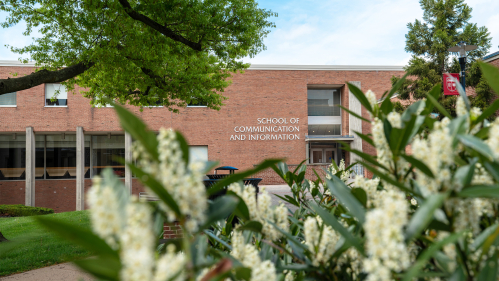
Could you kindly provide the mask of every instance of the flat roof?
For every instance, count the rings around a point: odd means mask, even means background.
[[[404,71],[403,66],[386,66],[364,65],[291,65],[269,64],[251,64],[248,70],[320,70],[343,71]],[[35,66],[35,62],[31,61],[25,64],[20,62],[16,60],[0,60],[0,66]]]

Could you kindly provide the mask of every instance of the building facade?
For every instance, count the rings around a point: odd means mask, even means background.
[[[394,76],[401,77],[404,73],[401,66],[305,66],[253,65],[243,73],[233,75],[232,83],[222,94],[228,98],[219,112],[200,106],[188,106],[176,114],[163,107],[144,108],[142,112],[137,108],[130,108],[146,122],[151,130],[157,131],[162,127],[170,127],[182,132],[191,146],[191,154],[193,158],[220,162],[220,165],[234,166],[242,170],[250,168],[268,158],[283,158],[291,167],[308,158],[308,173],[312,175],[312,167],[319,171],[334,161],[339,163],[342,158],[348,163],[355,161],[355,156],[341,150],[338,140],[349,142],[352,147],[374,155],[374,149],[355,135],[354,131],[370,133],[370,125],[340,109],[340,105],[367,118],[368,114],[348,89],[345,82],[352,82],[364,91],[371,90],[379,97],[391,87],[390,77]],[[84,209],[84,193],[91,187],[91,178],[100,173],[104,167],[112,167],[117,175],[122,177],[130,191],[135,194],[143,191],[142,187],[126,168],[114,160],[115,155],[131,160],[130,137],[124,133],[112,107],[92,108],[76,87],[74,93],[68,93],[58,84],[46,84],[15,93],[0,96],[0,204],[22,204],[52,208],[57,211]],[[0,61],[0,78],[12,77],[12,72],[21,75],[33,72],[33,65],[24,65],[10,61]],[[262,172],[257,176],[263,178],[262,184],[274,184],[280,182],[272,170]]]

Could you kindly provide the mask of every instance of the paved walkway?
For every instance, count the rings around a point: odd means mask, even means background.
[[[81,271],[75,266],[70,263],[65,263],[38,269],[33,270],[0,278],[1,281],[67,281],[77,281],[81,280],[88,281],[95,280],[92,276]]]

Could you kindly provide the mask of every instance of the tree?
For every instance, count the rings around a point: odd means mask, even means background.
[[[424,12],[423,21],[417,20],[413,23],[407,24],[409,31],[406,35],[406,51],[413,55],[405,69],[414,79],[407,79],[399,93],[399,99],[408,99],[412,96],[416,100],[422,99],[435,85],[442,82],[442,75],[447,72],[460,73],[458,58],[447,51],[450,47],[456,46],[458,42],[464,41],[468,44],[477,45],[478,49],[468,52],[466,79],[467,86],[475,88],[476,95],[469,98],[473,106],[483,109],[487,107],[493,98],[493,92],[485,81],[477,62],[486,55],[491,45],[489,33],[486,27],[479,27],[473,23],[469,23],[472,10],[463,0],[421,0],[420,4]],[[455,117],[455,96],[443,97],[440,101],[451,114]],[[392,77],[392,84],[395,85],[400,78]]]
[[[219,109],[224,98],[220,93],[228,86],[231,74],[249,67],[240,60],[246,56],[253,56],[265,48],[263,39],[274,25],[268,18],[277,15],[271,11],[259,8],[254,0],[171,0],[167,1],[87,0],[45,0],[41,1],[23,0],[0,0],[0,9],[10,14],[2,25],[4,29],[25,20],[27,26],[25,36],[37,28],[41,34],[31,45],[20,48],[11,47],[12,51],[21,54],[29,54],[39,67],[37,71],[25,76],[0,80],[0,94],[23,90],[45,83],[62,83],[72,90],[76,84],[86,89],[83,93],[94,104],[100,104],[103,98],[109,98],[119,102],[142,106],[160,104],[174,111],[187,104],[201,102],[214,109]]]

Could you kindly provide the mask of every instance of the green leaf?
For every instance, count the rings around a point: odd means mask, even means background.
[[[133,139],[137,140],[143,145],[146,150],[156,162],[159,158],[159,154],[157,150],[158,142],[155,133],[148,130],[144,122],[131,112],[122,106],[113,102],[112,100],[106,99],[105,101],[113,106],[119,118],[122,128],[126,131],[131,135]]]
[[[474,122],[476,124],[477,124],[483,121],[487,118],[491,116],[496,113],[499,109],[499,99],[496,99],[490,106],[486,108],[483,112]]]
[[[309,204],[313,210],[321,217],[324,223],[332,227],[336,231],[344,237],[347,242],[358,250],[361,254],[365,256],[364,247],[363,249],[361,242],[359,238],[355,236],[347,229],[332,215],[321,207],[314,203]]]
[[[428,101],[430,101],[433,105],[435,107],[439,110],[442,114],[450,119],[452,119],[452,118],[448,111],[439,103],[435,97],[434,97],[429,93],[427,93],[426,96]]]
[[[216,198],[209,206],[207,219],[203,228],[207,227],[219,220],[223,220],[227,219],[234,210],[240,201],[240,199],[234,196],[230,195],[226,195],[221,197]]]
[[[479,62],[479,65],[485,78],[487,82],[497,95],[498,93],[499,95],[499,72],[498,68],[493,66],[493,65],[487,63]]]
[[[111,259],[101,258],[103,257],[93,258],[74,261],[72,262],[82,269],[96,277],[103,280],[120,280],[119,274],[121,269],[121,265],[119,261]]]
[[[135,174],[138,179],[145,185],[151,189],[158,197],[161,200],[179,217],[183,216],[182,215],[180,209],[176,202],[173,198],[163,186],[151,175],[145,172],[131,163],[127,163],[133,174]]]
[[[267,222],[272,225],[272,226],[284,235],[288,239],[288,243],[292,242],[292,243],[296,245],[293,245],[305,252],[309,252],[308,247],[301,243],[296,237],[289,233],[285,231],[280,228],[274,223],[270,221]]]
[[[492,177],[497,181],[499,181],[499,163],[495,161],[493,162],[486,162],[485,161],[484,166]]]
[[[375,168],[364,162],[364,163],[361,164],[367,169],[380,178],[380,179],[385,181],[392,185],[397,187],[402,191],[416,196],[421,198],[424,196],[422,196],[418,193],[412,190],[411,190],[402,183],[398,181],[395,180],[386,174],[380,171]]]
[[[333,196],[335,196],[342,205],[347,208],[352,215],[362,224],[365,222],[365,209],[359,201],[355,197],[351,192],[350,188],[347,187],[344,182],[334,175],[331,175],[331,179],[327,179],[327,186]]]
[[[490,248],[494,243],[497,239],[499,235],[499,226],[498,226],[491,235],[488,236],[485,240],[482,246],[481,258],[484,254],[484,253],[487,254],[488,253]]]
[[[232,250],[232,247],[224,241],[220,239],[220,238],[215,235],[214,235],[212,231],[208,230],[204,229],[206,230],[203,230],[204,233],[224,246],[230,251]]]
[[[456,242],[457,240],[465,234],[465,232],[457,232],[459,233],[454,233],[443,239],[433,244],[423,251],[415,263],[406,273],[403,277],[402,281],[411,281],[419,274],[430,258],[434,256],[438,250],[439,250],[444,246],[448,244]]]
[[[275,165],[283,160],[279,159],[268,159],[265,160],[253,169],[247,170],[243,172],[237,173],[218,181],[212,187],[207,190],[208,195],[210,196],[215,194],[231,184],[242,180],[260,171],[270,168],[277,169]]]
[[[408,107],[403,113],[401,117],[402,121],[405,122],[406,122],[413,118],[413,116],[415,116],[420,109],[425,108],[426,104],[424,100],[419,100]]]
[[[464,186],[468,186],[470,184],[474,174],[475,166],[475,165],[478,160],[477,158],[473,158],[469,165],[462,166],[457,169],[454,175],[454,182],[459,182],[464,188]]]
[[[438,99],[441,95],[442,88],[442,84],[440,83],[436,85],[432,88],[432,89],[428,94],[434,98],[434,100],[438,100]],[[434,105],[432,102],[426,102],[425,110],[422,113],[422,115],[428,115],[433,111]]]
[[[375,146],[374,142],[371,137],[368,136],[364,134],[354,131],[354,133],[358,136],[363,140],[370,144],[370,145],[374,147]]]
[[[363,121],[370,123],[371,121],[350,110],[349,109],[344,107],[340,105],[338,105],[338,106],[349,114],[350,114],[355,117]]]
[[[458,194],[459,197],[470,198],[499,198],[499,184],[495,184],[497,185],[476,185],[465,188],[459,193]]]
[[[470,249],[473,251],[477,250],[478,248],[482,246],[486,239],[497,229],[498,225],[498,223],[496,223],[491,226],[490,226],[483,231],[474,239],[472,244],[470,245]]]
[[[300,205],[295,199],[287,195],[285,196],[287,197],[283,197],[279,195],[275,194],[272,194],[279,198],[297,207],[301,206]]]
[[[251,231],[258,233],[261,233],[263,226],[260,222],[256,221],[248,221],[243,225],[237,228],[238,231],[248,230]]]
[[[406,73],[405,75],[398,80],[396,84],[391,88],[389,92],[385,98],[386,99],[390,99],[400,88],[404,83],[406,79],[409,74],[410,73]]]
[[[486,260],[485,265],[480,271],[478,277],[477,281],[484,281],[497,280],[498,274],[498,257],[497,250],[490,258]]]
[[[489,146],[486,144],[481,140],[480,139],[470,135],[457,135],[457,137],[462,144],[469,148],[473,149],[490,161],[493,161],[493,154]]]
[[[423,204],[419,207],[412,217],[407,226],[405,233],[405,240],[409,241],[418,236],[428,225],[433,219],[433,215],[436,209],[441,207],[446,196],[443,194],[433,194],[427,198]]]
[[[182,151],[182,156],[183,160],[186,165],[186,167],[189,163],[189,146],[183,135],[178,131],[175,131],[176,136],[176,140],[179,142],[181,151]]]
[[[239,200],[239,202],[234,211],[234,214],[240,218],[244,220],[249,220],[250,218],[249,210],[246,204],[242,198],[238,195],[235,193],[231,191],[227,191],[226,195],[230,195],[238,198]]]
[[[421,161],[411,156],[402,154],[400,156],[403,158],[413,166],[418,169],[429,177],[431,178],[435,178],[433,173],[429,167]]]
[[[358,150],[353,149],[347,144],[343,144],[343,149],[350,152],[355,154],[361,157],[363,160],[368,162],[375,166],[383,169],[384,170],[389,171],[388,168],[380,164],[378,160],[373,157],[372,155],[362,152]]]
[[[366,208],[367,208],[367,195],[364,189],[360,188],[353,188],[352,187],[351,192],[360,203]]]
[[[374,113],[372,108],[364,93],[356,86],[352,84],[348,83],[347,84],[350,91],[359,101],[369,112]]]
[[[81,246],[92,252],[93,252],[104,258],[115,260],[119,260],[119,256],[117,252],[112,249],[106,242],[89,230],[73,224],[48,217],[42,216],[35,216],[34,219],[46,228],[54,232],[61,237]]]

